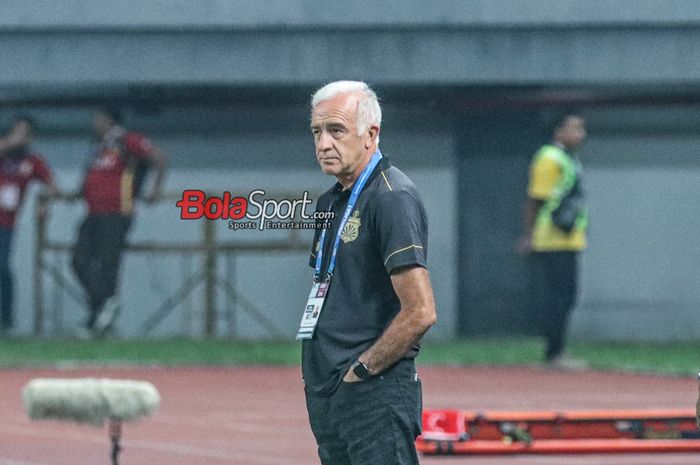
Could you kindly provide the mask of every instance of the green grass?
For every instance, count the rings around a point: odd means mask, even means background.
[[[484,338],[435,343],[429,342],[423,345],[420,357],[421,363],[432,364],[469,365],[500,365],[523,364],[535,364],[540,361],[543,350],[543,346],[541,342],[535,339],[521,338]]]
[[[116,341],[87,341],[40,339],[0,340],[0,367],[17,367],[78,364],[194,365],[298,365],[300,358],[300,344],[292,341],[278,342],[244,342],[225,340],[190,340],[184,339]],[[606,343],[573,343],[570,348],[572,354],[589,362],[594,369],[615,370],[677,375],[695,375],[700,367],[700,341],[662,344]],[[536,365],[540,363],[543,345],[539,339],[517,338],[482,338],[447,342],[429,341],[425,343],[419,360],[422,365]]]
[[[592,367],[599,369],[609,369],[625,371],[650,372],[661,374],[691,375],[695,377],[700,369],[700,341],[693,342],[681,342],[661,344],[641,344],[623,343],[602,345],[588,344],[577,344],[572,347],[572,352],[577,356],[589,361]]]
[[[568,349],[573,356],[585,360],[593,369],[651,373],[666,375],[685,375],[696,376],[700,368],[700,341],[684,341],[669,343],[615,343],[611,342],[597,343],[572,343]],[[540,364],[544,347],[543,343],[536,339],[518,338],[506,339],[476,339],[436,344],[426,344],[421,354],[421,363],[467,365],[505,365],[518,364],[535,365]]]
[[[13,339],[0,342],[0,366],[29,366],[63,364],[126,364],[149,365],[293,365],[298,363],[300,358],[300,344],[284,342],[270,342],[260,343],[219,340],[196,340],[180,339],[117,341],[113,340],[93,341],[34,339]]]

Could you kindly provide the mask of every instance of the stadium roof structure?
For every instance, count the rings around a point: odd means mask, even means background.
[[[57,95],[104,95],[105,89],[114,88],[123,98],[123,89],[240,88],[312,87],[337,78],[361,78],[379,86],[418,87],[501,87],[608,88],[637,87],[663,94],[671,86],[700,87],[700,62],[693,57],[700,40],[700,4],[691,0],[660,2],[652,0],[589,1],[561,0],[440,1],[431,3],[428,9],[421,0],[404,0],[397,9],[392,2],[296,0],[259,3],[239,1],[165,2],[128,0],[112,4],[98,4],[82,0],[31,0],[6,2],[0,22],[0,37],[5,45],[0,52],[0,100],[36,92]]]

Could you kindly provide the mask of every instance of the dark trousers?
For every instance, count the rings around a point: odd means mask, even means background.
[[[0,322],[3,329],[11,329],[14,325],[13,302],[14,291],[13,282],[13,276],[10,267],[10,259],[13,233],[13,229],[0,227]]]
[[[415,447],[415,439],[421,431],[422,398],[420,381],[417,377],[414,364],[405,360],[383,374],[358,383],[343,383],[331,396],[323,397],[314,395],[306,391],[306,403],[312,430],[318,445],[318,452],[322,465],[418,465],[418,460]]]
[[[118,214],[106,214],[104,215],[88,215],[80,227],[72,263],[76,275],[82,284],[87,295],[90,311],[87,326],[92,326],[106,300],[116,294],[119,271],[122,253],[126,245],[126,238],[131,222],[131,217]]]
[[[548,362],[563,352],[569,316],[576,302],[578,274],[578,252],[558,251],[556,252],[538,252],[532,254],[532,275],[534,312],[541,335],[545,337],[547,346],[545,354],[545,358]]]

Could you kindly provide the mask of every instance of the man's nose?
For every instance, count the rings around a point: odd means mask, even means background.
[[[332,148],[332,139],[327,131],[321,131],[318,138],[317,145],[318,150],[324,151],[328,150]]]

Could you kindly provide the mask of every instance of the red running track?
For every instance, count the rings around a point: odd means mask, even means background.
[[[299,368],[249,368],[119,368],[62,370],[52,369],[0,370],[0,465],[108,465],[110,446],[106,428],[55,422],[31,422],[22,409],[20,391],[26,383],[35,377],[104,377],[151,381],[162,395],[161,409],[151,418],[124,426],[121,465],[310,465],[319,463],[306,416]],[[485,368],[427,367],[419,370],[424,383],[424,407],[429,408],[459,408],[469,410],[531,410],[622,409],[691,409],[697,397],[697,385],[694,379],[592,372],[576,373],[549,372],[533,368]],[[700,454],[626,454],[618,455],[480,457],[421,457],[422,465],[532,465],[699,465]]]

